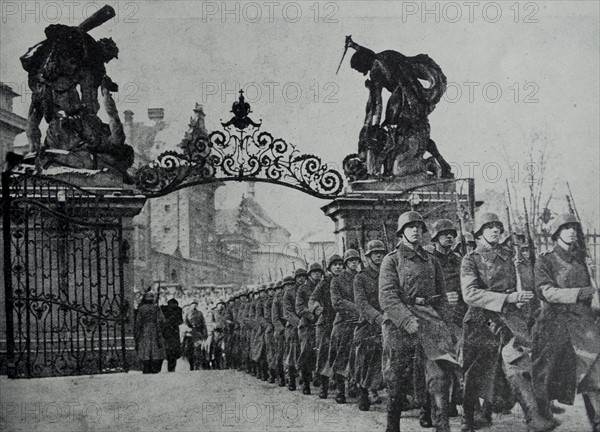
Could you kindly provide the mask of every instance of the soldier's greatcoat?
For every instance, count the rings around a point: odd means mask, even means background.
[[[273,354],[269,362],[269,367],[272,369],[279,370],[283,366],[286,344],[285,332],[286,326],[286,321],[283,314],[283,298],[284,290],[278,290],[273,297],[271,308],[271,321],[273,326],[274,344]]]
[[[464,316],[468,308],[462,297],[460,275],[461,262],[462,258],[459,254],[452,252],[445,254],[434,248],[431,252],[438,261],[442,269],[444,277],[446,289],[446,292],[456,292],[460,298],[455,305],[449,305],[449,312],[451,316],[453,325],[454,323],[458,328],[462,327]]]
[[[166,355],[165,350],[165,345],[161,330],[165,323],[165,319],[158,305],[147,303],[140,305],[137,311],[136,317],[134,334],[137,348],[137,353],[138,357],[141,361],[158,360],[165,359]]]
[[[264,306],[265,298],[253,298],[254,311],[253,328],[251,339],[251,357],[253,361],[258,362],[266,355],[265,333],[267,329],[266,317],[264,315]]]
[[[315,330],[316,318],[310,309],[308,304],[310,296],[315,288],[317,284],[309,277],[305,283],[297,289],[295,304],[296,314],[301,318],[298,329],[300,345],[300,350],[297,362],[298,369],[308,371],[314,371],[316,359],[315,346]]]
[[[267,295],[262,302],[263,310],[262,317],[262,324],[264,328],[265,355],[264,359],[269,367],[272,362],[274,354],[274,329],[271,318],[271,312],[273,300],[273,295]]]
[[[441,360],[451,364],[457,364],[452,336],[447,324],[449,317],[447,313],[448,304],[442,270],[437,260],[420,246],[416,246],[414,250],[400,242],[397,249],[384,257],[380,270],[379,281],[379,302],[384,314],[384,322],[382,327],[383,345],[382,371],[385,382],[391,395],[413,390],[413,374],[405,371],[411,371],[411,363],[414,356],[422,355],[430,388],[445,379],[446,372],[442,367]],[[419,330],[414,334],[408,334],[403,328],[412,315],[419,321]],[[417,305],[418,299],[422,299],[427,304]],[[422,392],[425,388],[416,388]]]
[[[309,309],[314,314],[317,307],[321,307],[322,311],[318,318],[316,325],[316,348],[317,352],[316,367],[316,374],[325,375],[327,366],[331,333],[335,316],[335,311],[331,303],[330,288],[330,283],[333,276],[325,276],[313,291],[309,299]]]
[[[327,366],[324,376],[333,377],[337,374],[346,377],[349,375],[348,365],[350,358],[350,352],[352,348],[353,332],[359,317],[358,309],[354,303],[353,286],[353,282],[356,272],[345,268],[340,275],[332,279],[330,289],[331,301],[336,314],[331,335]]]
[[[600,329],[595,321],[596,317],[591,308],[591,303],[576,300],[581,287],[590,286],[591,282],[585,262],[583,251],[579,248],[569,252],[556,244],[553,250],[540,256],[536,264],[537,291],[542,299],[542,308],[533,330],[533,346],[532,355],[535,390],[537,395],[546,400],[557,400],[562,403],[573,404],[575,393],[600,390],[600,365],[598,358],[600,351]]]
[[[381,364],[382,349],[381,338],[381,326],[383,322],[383,313],[379,304],[378,292],[379,270],[369,267],[356,275],[354,282],[354,300],[360,316],[359,320],[354,332],[354,347],[355,353],[354,380],[360,387],[377,390],[381,385],[382,381]]]
[[[300,323],[300,319],[297,315],[295,309],[296,290],[297,291],[296,285],[286,285],[284,291],[282,303],[283,307],[283,316],[286,321],[285,338],[286,342],[284,362],[285,366],[289,368],[296,368],[299,350],[298,327]]]
[[[529,355],[531,348],[531,339],[528,331],[526,314],[515,305],[506,303],[507,296],[516,290],[516,275],[512,253],[509,249],[501,245],[493,246],[484,241],[479,241],[477,249],[464,256],[461,267],[461,287],[464,300],[469,306],[463,325],[463,364],[465,395],[473,398],[477,397],[496,402],[505,400],[509,406],[514,403],[507,378],[513,375],[531,375],[531,363]]]

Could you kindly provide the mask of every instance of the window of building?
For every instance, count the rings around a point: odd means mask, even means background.
[[[164,225],[163,230],[165,233],[169,233],[171,231],[171,227],[169,226],[165,226]]]
[[[166,212],[170,212],[171,208],[171,205],[170,204],[166,204],[165,206],[164,204],[164,211]]]

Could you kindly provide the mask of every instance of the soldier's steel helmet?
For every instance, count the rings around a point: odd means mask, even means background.
[[[380,252],[384,253],[387,251],[383,242],[379,240],[372,240],[367,243],[367,245],[365,255],[368,256],[372,253],[375,252]]]
[[[361,260],[360,255],[358,251],[354,249],[348,249],[344,254],[343,260],[344,264],[349,260],[354,259],[356,259]]]
[[[278,280],[275,284],[275,288],[278,289],[283,287],[284,285],[285,278],[282,280]],[[287,276],[290,277],[291,279],[291,276]]]
[[[504,232],[504,228],[503,224],[499,218],[495,213],[483,213],[476,218],[476,224],[474,232],[474,236],[479,237],[484,227],[489,224],[499,224],[502,233]]]
[[[322,265],[320,263],[316,262],[314,263],[312,263],[309,268],[309,273],[313,272],[314,271],[318,271],[322,273],[323,271]]]
[[[550,233],[551,233],[552,240],[556,241],[561,228],[566,225],[571,224],[576,224],[578,229],[581,230],[581,226],[579,222],[575,216],[569,213],[561,214],[557,216],[553,223],[551,227]]]
[[[302,268],[297,268],[299,269],[296,269],[294,274],[294,278],[297,278],[299,276],[307,276],[307,272],[306,270]]]
[[[439,235],[443,232],[449,231],[453,233],[454,237],[458,236],[456,228],[454,224],[451,220],[447,219],[438,219],[433,225],[431,241],[435,241]]]
[[[427,228],[425,223],[420,213],[413,211],[409,211],[400,215],[398,219],[398,227],[396,233],[397,237],[398,236],[402,235],[404,229],[407,224],[415,222],[418,222],[422,225],[423,233],[427,232]]]
[[[336,262],[341,262],[339,263],[343,264],[343,260],[341,256],[337,254],[333,254],[329,259],[327,265],[327,269],[329,270],[332,265]]]
[[[294,277],[290,276],[285,276],[282,282],[282,286],[291,285],[295,284],[295,280]]]

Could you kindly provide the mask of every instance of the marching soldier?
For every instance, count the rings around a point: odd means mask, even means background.
[[[377,402],[378,398],[377,392],[382,383],[381,366],[381,326],[383,322],[383,314],[379,305],[378,292],[379,269],[386,251],[383,243],[379,240],[372,240],[367,243],[366,255],[367,259],[367,267],[355,276],[353,286],[355,303],[360,315],[354,334],[355,365],[354,374],[354,380],[359,387],[359,410],[367,412],[370,408],[369,392],[371,392],[373,402]]]
[[[309,298],[323,276],[323,271],[322,266],[318,263],[312,263],[309,268],[308,277],[303,285],[299,286],[296,295],[295,307],[296,313],[301,319],[298,329],[300,344],[300,353],[298,359],[298,367],[301,373],[303,384],[302,392],[306,395],[311,395],[310,389],[311,375],[315,367],[316,356],[315,353],[315,331],[316,317],[309,308]]]
[[[274,384],[277,376],[275,372],[274,362],[275,352],[275,344],[274,327],[272,323],[271,312],[275,289],[276,282],[270,282],[266,287],[266,295],[263,301],[263,316],[265,328],[265,349],[266,355],[265,360],[265,375],[268,369],[268,375],[269,383]]]
[[[274,352],[272,368],[279,380],[278,385],[281,387],[285,386],[286,381],[285,379],[284,358],[286,347],[286,321],[283,312],[283,304],[284,284],[289,284],[293,283],[293,278],[290,276],[286,276],[283,280],[276,283],[274,296],[271,307],[271,319],[274,330]]]
[[[467,310],[467,306],[462,298],[460,280],[461,256],[451,250],[458,235],[457,229],[452,221],[448,219],[441,219],[434,222],[431,240],[433,247],[431,251],[432,255],[437,259],[441,266],[444,277],[447,295],[455,303],[449,306],[449,313],[451,317],[450,329],[453,333],[456,350],[457,358],[461,358],[462,342],[462,323]],[[462,405],[462,397],[461,378],[458,372],[453,382],[452,395],[452,401],[449,413],[451,417],[459,416],[455,405]],[[422,419],[423,423],[431,422],[430,418],[430,414],[426,412]],[[425,411],[429,411],[430,405],[429,402],[425,407]]]
[[[254,294],[254,331],[252,340],[251,351],[252,359],[255,365],[257,373],[256,374],[257,378],[264,381],[268,380],[268,369],[266,365],[266,342],[265,333],[267,330],[267,323],[266,318],[264,315],[265,309],[264,305],[266,293],[266,285],[264,284],[257,288]]]
[[[596,316],[591,307],[594,297],[599,295],[593,286],[586,264],[586,252],[582,245],[584,241],[580,224],[575,217],[569,214],[558,215],[553,225],[551,232],[555,245],[552,250],[540,256],[536,264],[537,291],[542,301],[541,311],[533,330],[533,347],[532,351],[533,371],[536,395],[544,414],[550,418],[550,400],[556,400],[569,405],[573,404],[576,392],[583,395],[587,414],[594,432],[600,431],[600,364],[598,360],[600,352],[600,330],[596,322]]]
[[[238,296],[233,296],[227,300],[224,314],[225,326],[224,348],[225,352],[225,364],[227,368],[236,368],[237,364],[235,356],[234,347],[236,342],[235,327],[235,319],[238,302]]]
[[[359,317],[358,309],[354,303],[353,283],[360,260],[359,252],[353,249],[348,249],[344,255],[344,269],[339,276],[332,279],[330,290],[332,305],[336,313],[330,340],[327,371],[327,376],[335,380],[337,388],[336,402],[340,404],[346,403],[345,379],[348,378],[348,366],[352,344],[354,329]]]
[[[250,319],[251,309],[250,293],[249,290],[245,290],[242,296],[242,305],[240,317],[240,335],[241,339],[240,348],[240,352],[245,371],[250,374],[252,371],[252,365],[249,356],[249,337],[251,329],[251,323]]]
[[[215,322],[215,325],[212,332],[212,338],[210,348],[209,358],[211,362],[211,369],[219,369],[223,368],[223,349],[226,327],[225,309],[225,300],[219,299],[213,309],[213,314]]]
[[[447,297],[442,269],[438,261],[423,249],[421,242],[423,233],[428,231],[420,213],[411,211],[402,214],[398,221],[397,235],[400,239],[396,250],[385,256],[381,265],[379,280],[379,301],[384,314],[384,320],[382,328],[383,344],[383,376],[390,395],[387,413],[387,432],[399,432],[402,403],[405,398],[404,392],[413,386],[413,374],[409,372],[414,353],[422,351],[428,391],[432,400],[433,424],[438,432],[449,432],[448,403],[451,378],[458,364],[451,332],[447,324],[449,320],[448,303],[455,299]]]
[[[288,372],[288,389],[292,391],[296,390],[296,382],[297,360],[299,348],[298,331],[298,327],[300,323],[300,317],[296,314],[295,307],[297,284],[300,282],[304,283],[307,275],[305,269],[297,269],[293,281],[284,282],[284,292],[282,301],[283,309],[283,316],[286,322],[286,328],[285,332],[286,340],[285,359],[284,363]]]
[[[464,300],[469,306],[463,325],[463,334],[464,410],[462,432],[474,431],[474,410],[479,398],[491,402],[500,395],[510,398],[510,390],[521,406],[530,432],[539,432],[551,430],[556,426],[554,422],[540,413],[534,394],[532,380],[533,373],[530,355],[531,343],[525,315],[516,305],[529,303],[535,297],[531,291],[517,290],[517,279],[512,252],[499,244],[500,236],[505,230],[498,216],[492,213],[484,213],[478,218],[474,235],[478,243],[477,248],[463,258],[461,268],[461,287]]]
[[[328,395],[329,385],[329,378],[326,373],[331,333],[335,316],[335,311],[331,303],[330,288],[330,283],[332,278],[340,274],[343,269],[343,259],[339,255],[335,254],[330,257],[327,269],[330,273],[323,278],[312,293],[309,299],[309,308],[315,316],[319,316],[316,326],[316,346],[317,350],[316,373],[321,377],[321,386],[319,394],[319,398],[326,399]]]

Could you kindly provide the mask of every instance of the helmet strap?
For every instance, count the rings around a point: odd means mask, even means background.
[[[402,236],[404,240],[412,246],[418,245],[418,241],[412,242],[407,238],[405,234],[405,230],[402,231]]]

